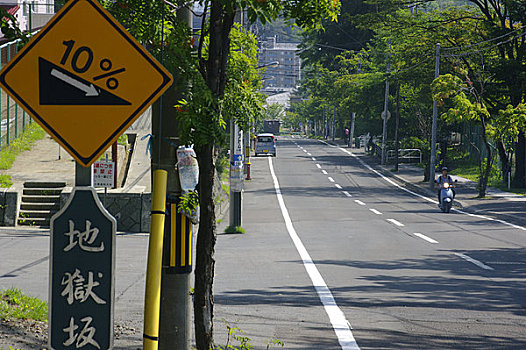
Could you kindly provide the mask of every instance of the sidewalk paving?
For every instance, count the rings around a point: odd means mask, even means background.
[[[12,178],[13,184],[10,190],[21,192],[25,181],[56,182],[65,182],[67,187],[73,187],[75,179],[75,161],[63,148],[48,135],[35,143],[30,151],[25,151],[18,155],[15,161],[10,169],[0,171],[0,174],[9,174]],[[134,152],[133,152],[126,182],[123,187],[115,189],[108,189],[109,193],[115,192],[136,193],[147,193],[151,191],[150,178],[150,157],[147,152],[148,138],[141,139],[150,132],[151,126],[151,110],[149,109],[125,132],[137,134]],[[98,189],[100,192],[104,189]]]
[[[504,220],[517,225],[526,225],[526,196],[500,190],[496,188],[488,187],[487,191],[486,198],[477,198],[478,192],[476,188],[476,182],[459,176],[451,175],[454,180],[457,179],[456,188],[455,207],[470,213],[486,215],[497,219]],[[367,163],[383,173],[383,174],[396,179],[404,186],[411,190],[436,200],[437,195],[435,190],[431,191],[428,182],[424,182],[424,169],[410,164],[399,164],[399,171],[395,173],[391,164],[382,166],[377,158],[366,154],[364,148],[348,148],[348,150],[354,153]],[[332,144],[347,148],[342,140],[337,140]],[[435,178],[439,176],[440,172],[436,172]],[[439,213],[438,207],[436,212]]]

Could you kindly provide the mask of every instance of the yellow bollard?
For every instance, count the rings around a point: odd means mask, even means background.
[[[163,239],[164,232],[166,196],[167,176],[167,171],[163,170],[154,170],[153,182],[150,232],[147,267],[145,299],[144,321],[143,344],[143,350],[158,350],[159,332],[160,304],[162,261]]]

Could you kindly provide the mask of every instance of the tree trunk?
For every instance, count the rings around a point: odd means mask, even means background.
[[[519,133],[518,141],[516,144],[515,161],[515,165],[514,186],[521,188],[526,188],[526,136],[524,132]]]
[[[487,155],[485,167],[484,172],[482,172],[482,152],[479,153],[479,160],[480,158],[479,167],[480,171],[479,192],[479,197],[481,198],[485,197],[489,176],[491,169],[492,161],[492,157],[491,148],[487,139],[486,134],[486,130],[485,121],[483,118],[482,123],[482,138],[486,149]]]
[[[508,158],[504,144],[502,140],[498,140],[497,143],[497,148],[499,156],[499,158],[501,161],[501,165],[502,179],[503,183],[505,183],[507,179],[507,174],[509,170],[509,162]]]
[[[196,153],[199,164],[199,190],[200,220],[198,233],[197,237],[195,275],[194,302],[195,331],[197,350],[210,350],[213,345],[213,308],[214,304],[213,293],[213,285],[215,261],[214,256],[216,237],[215,230],[216,232],[215,208],[213,192],[214,178],[213,149],[213,145],[209,144],[198,148]]]

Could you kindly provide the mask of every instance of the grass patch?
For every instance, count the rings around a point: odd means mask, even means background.
[[[46,302],[42,301],[37,298],[28,296],[26,295],[18,289],[14,288],[11,288],[0,292],[0,320],[7,319],[26,319],[47,322],[48,318],[48,306]]]
[[[11,144],[4,149],[0,151],[0,169],[6,170],[11,168],[12,165],[15,160],[17,155],[26,150],[30,150],[35,141],[42,139],[46,134],[44,130],[36,123],[32,123],[17,139],[13,140]]]
[[[3,174],[1,175],[0,176],[0,188],[8,188],[12,186],[13,182],[12,181],[12,177],[9,175]]]
[[[233,234],[234,233],[239,233],[244,234],[246,232],[245,229],[240,226],[229,226],[225,229],[225,233]]]

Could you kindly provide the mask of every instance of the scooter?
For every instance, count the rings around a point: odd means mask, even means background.
[[[440,204],[439,206],[442,211],[442,212],[449,213],[451,209],[453,202],[453,195],[452,184],[448,183],[449,182],[445,182],[441,184],[440,199]],[[457,182],[457,180],[454,181]]]

